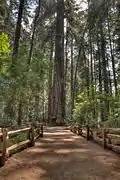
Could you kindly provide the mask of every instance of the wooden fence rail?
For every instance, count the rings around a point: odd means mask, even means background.
[[[120,154],[120,128],[93,128],[88,126],[86,127],[75,126],[73,126],[75,125],[71,126],[70,130],[74,133],[78,135],[80,135],[87,139],[87,140],[91,140],[103,146],[103,148],[107,148],[112,150],[117,153]]]
[[[3,166],[4,165],[7,158],[8,157],[14,153],[18,152],[19,151],[28,147],[34,146],[35,142],[36,139],[40,137],[43,137],[43,125],[41,124],[39,125],[37,126],[39,127],[36,127],[32,126],[27,128],[11,131],[8,132],[7,128],[2,128],[2,133],[0,133],[0,144],[1,148],[0,155],[0,166]],[[8,143],[10,139],[16,137],[16,136],[22,134],[20,133],[25,133],[26,135],[26,140],[19,142],[8,147]]]

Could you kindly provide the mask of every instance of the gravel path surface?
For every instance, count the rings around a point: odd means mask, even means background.
[[[0,180],[120,180],[120,158],[113,153],[112,152],[103,150],[100,146],[91,142],[87,142],[86,139],[77,136],[73,134],[68,130],[59,127],[57,128],[49,128],[45,130],[44,138],[38,140],[33,148],[29,148],[19,153],[14,155],[10,158],[9,158],[4,167],[0,168]]]

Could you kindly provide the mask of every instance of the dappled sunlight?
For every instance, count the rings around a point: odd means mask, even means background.
[[[108,159],[108,156],[105,155],[107,154],[101,155],[94,154],[93,158],[95,161],[97,157],[97,161],[105,165],[112,165],[116,164],[116,158],[115,158],[112,156],[111,155]],[[120,162],[119,160],[119,164],[120,166]],[[120,158],[119,159],[120,161]],[[120,170],[120,167],[119,168]]]
[[[70,149],[60,148],[62,149],[58,149],[54,150],[54,152],[59,154],[63,154],[72,153],[70,154],[75,153],[87,153],[89,151],[85,149],[76,149],[72,148],[74,149]]]
[[[49,136],[45,133],[43,138],[38,139],[34,147],[25,150],[11,157],[6,164],[6,166],[0,170],[0,180],[3,180],[1,177],[9,177],[4,180],[10,180],[13,176],[12,180],[52,180],[82,180],[90,179],[103,180],[112,180],[110,179],[118,180],[120,176],[120,159],[114,155],[110,152],[105,151],[97,145],[87,141],[83,138],[79,136],[75,135],[68,131],[63,132],[59,132],[59,128],[56,128],[56,132],[54,133],[48,131]],[[28,173],[29,177],[26,175]]]
[[[53,138],[44,138],[44,141],[54,142],[56,140]]]
[[[42,153],[50,151],[50,149],[48,148],[33,148],[35,149],[30,149],[29,152],[32,153]]]
[[[66,139],[65,137],[63,138],[58,139],[61,141],[71,142],[76,141],[76,139],[71,137],[67,137]]]
[[[81,148],[83,149],[75,149],[71,150],[74,152],[83,153],[88,153],[90,151],[86,149]]]
[[[71,152],[71,150],[67,149],[59,149],[57,150],[58,149],[54,150],[55,153],[62,154],[67,154]]]
[[[9,175],[10,178],[11,176],[14,177],[12,180],[23,180],[23,179],[26,180],[26,179],[29,180],[39,180],[38,175],[39,173],[41,178],[42,177],[47,173],[45,169],[41,167],[36,164],[31,164],[29,161],[28,163],[23,165],[24,164],[18,165],[17,163],[15,167],[11,167],[9,170],[5,171],[5,176]],[[9,179],[7,180],[11,180],[12,179]],[[28,175],[29,173],[29,177]],[[3,180],[2,178],[1,180]]]
[[[76,140],[72,138],[70,138],[66,139],[68,138],[62,140],[66,142],[72,142]]]
[[[59,135],[64,135],[68,135],[66,131],[64,132],[56,132],[48,133],[47,132],[44,134],[48,135],[52,134],[53,135],[58,135],[58,134],[59,133]]]
[[[71,138],[76,139],[80,139],[80,137],[78,136],[72,135]]]

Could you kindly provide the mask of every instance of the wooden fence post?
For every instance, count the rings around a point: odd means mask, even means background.
[[[87,140],[91,139],[90,138],[90,130],[88,125],[87,127]]]
[[[78,135],[82,135],[82,129],[78,124]]]
[[[43,124],[41,124],[40,127],[40,137],[43,137]]]
[[[34,146],[35,144],[34,135],[35,137],[34,128],[35,127],[31,126],[30,133],[31,134],[30,139],[31,143],[30,141],[30,146]]]
[[[103,146],[105,150],[106,147],[106,129],[104,127],[103,132]]]
[[[29,139],[30,141],[31,129],[29,129],[27,133],[27,139]]]
[[[5,164],[6,158],[7,144],[7,129],[5,128],[2,129],[2,135],[3,133],[2,138],[2,155],[0,157],[0,166],[3,166]]]
[[[90,129],[90,140],[93,140],[94,139],[93,134],[93,129]]]
[[[74,134],[78,133],[77,132],[77,128],[75,124],[74,129]]]
[[[31,147],[31,128],[30,128],[27,133],[27,139],[30,140],[30,143],[28,143],[28,147]]]

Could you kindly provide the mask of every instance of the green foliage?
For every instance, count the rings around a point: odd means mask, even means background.
[[[10,64],[10,60],[9,55],[11,51],[10,49],[10,45],[8,37],[8,35],[4,33],[1,33],[0,36],[0,70],[2,70],[2,73],[5,73],[6,69],[9,65]]]
[[[95,100],[88,97],[87,91],[82,92],[79,96],[78,94],[77,101],[75,107],[73,116],[75,120],[76,121],[80,122],[82,124],[91,123],[89,122],[93,120],[92,117],[92,113],[94,112],[94,108]]]
[[[31,62],[31,64],[28,71],[26,59],[23,52],[18,59],[16,66],[17,71],[16,72],[16,77],[11,77],[11,75],[4,76],[0,78],[0,90],[1,88],[0,95],[0,107],[1,105],[0,114],[0,123],[3,124],[8,124],[8,122],[10,127],[11,125],[12,124],[17,125],[18,111],[19,103],[21,100],[22,106],[22,122],[27,123],[29,119],[34,118],[35,114],[35,96],[39,96],[37,97],[41,99],[39,100],[42,101],[43,91],[44,86],[44,82],[46,82],[48,75],[48,69],[49,71],[48,64],[49,66],[48,60],[44,54],[40,53],[36,55],[38,56],[34,56]],[[39,108],[41,114],[42,108],[41,110],[42,102]]]
[[[4,59],[8,58],[9,53],[11,52],[10,49],[10,45],[8,37],[8,35],[4,33],[3,32],[0,36],[0,59]]]
[[[9,139],[7,146],[9,147],[13,145],[21,142],[27,140],[27,134],[25,133],[19,133],[18,135],[14,137]]]
[[[9,147],[13,145],[21,142],[27,140],[27,134],[25,133],[19,133],[19,134],[15,136],[8,139],[7,143],[7,147]],[[2,148],[2,142],[0,145],[0,152]]]
[[[106,126],[113,127],[120,127],[120,90],[116,96],[111,96],[111,100],[109,101],[110,103],[110,108],[109,117],[107,121],[105,122]]]
[[[77,98],[77,102],[75,106],[73,117],[74,117],[74,121],[81,123],[79,124],[84,124],[84,125],[89,123],[90,124],[99,124],[105,125],[108,127],[120,127],[120,118],[119,120],[120,114],[120,92],[118,92],[117,96],[112,95],[108,94],[109,95],[96,93],[94,98],[93,99],[89,97],[86,91],[85,91],[80,94],[79,94]],[[103,114],[104,112],[104,106],[103,102],[107,100],[108,102],[109,100],[109,113],[107,118],[105,122],[102,122],[101,119],[100,114],[101,108],[101,104],[103,107]]]

